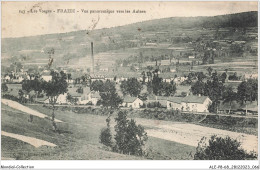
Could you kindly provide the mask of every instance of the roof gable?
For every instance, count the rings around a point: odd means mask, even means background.
[[[125,96],[124,98],[124,102],[127,103],[132,103],[137,99],[139,99],[137,97]]]

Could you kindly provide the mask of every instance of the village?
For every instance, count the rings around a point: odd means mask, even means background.
[[[139,70],[139,67],[135,67],[135,77],[113,75],[102,75],[104,69],[100,67],[101,74],[86,74],[80,77],[76,77],[83,71],[78,69],[71,73],[65,69],[61,68],[54,70],[57,72],[62,71],[67,74],[66,82],[68,83],[68,92],[59,95],[55,104],[62,105],[78,105],[85,106],[83,105],[98,107],[103,105],[100,103],[101,97],[98,91],[91,90],[91,82],[100,81],[104,82],[109,81],[114,82],[119,96],[124,100],[120,105],[121,108],[136,109],[149,108],[153,108],[157,107],[161,108],[177,110],[184,112],[198,113],[197,112],[205,113],[209,112],[208,108],[212,103],[211,99],[207,96],[202,96],[201,94],[195,95],[192,94],[191,83],[195,83],[198,79],[198,77],[190,77],[192,71],[183,76],[177,76],[175,69],[170,69],[170,67],[178,62],[173,59],[168,60],[162,60],[151,62],[146,62],[145,64],[150,70],[152,69],[148,67],[157,68],[157,75],[162,79],[161,81],[166,83],[173,84],[176,88],[173,94],[166,96],[156,95],[148,91],[148,85],[152,80],[154,73],[148,71],[147,73],[143,70]],[[12,72],[2,77],[2,82],[6,83],[8,91],[4,91],[3,95],[8,95],[20,98],[25,98],[29,103],[49,104],[49,98],[43,94],[39,94],[32,90],[28,91],[24,90],[22,87],[23,82],[30,80],[35,80],[35,79],[47,82],[52,80],[51,70],[44,70],[40,73],[34,74],[30,74],[22,69],[21,69],[16,72]],[[252,102],[246,106],[240,104],[234,100],[231,107],[228,103],[221,103],[218,109],[217,113],[230,113],[230,107],[233,113],[242,114],[242,115],[246,112],[252,114],[257,114],[257,106],[256,101]],[[124,82],[132,78],[135,78],[141,86],[141,90],[138,95],[132,96],[123,94],[120,85]],[[229,83],[238,84],[251,79],[258,79],[258,73],[245,73],[241,76],[233,79],[234,74],[230,73],[230,75],[225,77],[224,83]],[[162,70],[165,70],[166,66],[171,74],[164,74]],[[202,75],[210,79],[210,75],[213,70],[210,72]],[[188,59],[194,59],[194,56],[189,56]],[[190,84],[185,83],[190,80]],[[192,62],[191,60],[186,63]],[[210,66],[208,69],[212,69]]]
[[[258,41],[257,12],[244,12],[242,13],[202,17],[176,17],[151,20],[120,26],[108,28],[79,30],[75,31],[14,38],[2,38],[1,92],[2,130],[2,158],[12,160],[105,160],[109,159],[138,160],[244,160],[248,159],[255,160],[258,156]],[[146,14],[141,9],[135,13]],[[98,21],[93,19],[93,23]]]

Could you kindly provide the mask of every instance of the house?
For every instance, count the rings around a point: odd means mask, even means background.
[[[231,103],[227,102],[225,103],[222,101],[221,100],[217,111],[217,112],[221,114],[225,114],[230,112],[229,111],[232,113],[238,110],[240,110],[241,106],[237,101],[232,101]]]
[[[49,102],[49,100],[47,96],[42,96],[44,97],[40,97],[34,100],[38,103],[43,103],[48,104]]]
[[[176,72],[176,69],[171,68],[170,71],[170,72],[174,73],[172,72]]]
[[[83,94],[81,96],[81,101],[80,99],[79,104],[83,104],[84,105],[89,103],[89,95],[91,92],[90,88],[88,87],[84,87],[83,90]]]
[[[257,114],[258,112],[258,105],[256,101],[244,103],[245,104],[241,104],[236,101],[232,101],[231,103],[225,103],[222,101],[221,101],[219,106],[218,109],[218,113],[225,114],[229,113],[230,110],[230,113],[245,114]]]
[[[85,87],[84,89],[83,87],[83,94],[81,96],[81,101],[80,99],[79,104],[84,104],[82,105],[90,103],[93,105],[97,105],[97,102],[101,99],[101,95],[100,97],[99,92],[95,92],[91,91],[89,87]]]
[[[44,71],[41,75],[42,79],[47,82],[51,81],[52,79],[52,74],[51,76],[49,71]]]
[[[143,105],[143,101],[137,97],[134,97],[126,96],[125,95],[124,100],[122,105],[125,107],[129,107],[135,109],[139,108]]]
[[[181,110],[183,111],[192,112],[209,112],[208,109],[209,105],[213,102],[208,98],[210,97],[204,96],[199,96],[189,95],[191,96],[187,96],[183,98],[181,102],[182,108]]]
[[[171,60],[161,60],[160,66],[161,65],[162,66],[166,66],[171,65]]]
[[[60,94],[57,99],[56,102],[56,104],[67,104],[67,93],[63,93],[65,94]],[[50,102],[49,98],[47,97],[48,98],[45,97],[41,99],[37,99],[38,102],[42,102],[46,104],[49,104]]]
[[[92,75],[90,76],[91,80],[91,81],[102,80],[100,81],[105,81],[106,77],[105,79],[105,76],[101,75]]]
[[[89,98],[88,96],[89,103],[90,101],[93,105],[97,105],[97,103],[101,98],[101,97],[98,92],[92,92],[90,93],[89,94]]]
[[[20,83],[24,80],[23,76],[21,76],[17,75],[13,80],[14,83]]]
[[[9,82],[11,79],[9,75],[6,75],[4,78],[5,82]]]
[[[166,74],[161,74],[160,77],[161,77],[163,82],[165,82],[169,83],[174,79],[172,75]]]
[[[167,109],[180,110],[182,109],[182,105],[181,102],[182,104],[182,99],[184,98],[181,97],[168,97],[167,102]]]
[[[249,74],[251,73],[248,73],[244,74],[244,76],[245,80],[252,79],[257,79],[258,77],[258,73],[253,73]]]
[[[71,97],[72,97],[78,101],[77,103],[79,103],[81,100],[82,93],[78,93],[77,90],[79,88],[74,88],[76,87],[72,88],[68,88],[68,90],[67,94],[71,95]]]
[[[100,68],[99,70],[104,72],[108,72],[110,70],[107,68]]]
[[[74,82],[74,80],[72,79],[66,79],[66,82],[69,84],[73,84]]]
[[[149,66],[156,66],[156,61],[149,61],[144,63],[146,64],[144,65]]]

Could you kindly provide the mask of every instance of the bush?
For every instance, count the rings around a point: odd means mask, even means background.
[[[101,131],[100,138],[99,136],[100,142],[101,143],[105,145],[105,146],[112,147],[113,143],[112,142],[112,136],[110,128],[110,115],[106,120],[107,124],[107,128],[103,128]]]
[[[20,102],[20,99],[15,96],[9,94],[5,94],[1,97],[7,99],[9,99],[15,101]]]
[[[8,90],[8,85],[7,87],[6,83],[2,83],[1,86],[1,92],[7,92]]]
[[[198,144],[198,147],[196,148],[196,152],[194,156],[194,160],[237,160],[256,159],[257,157],[258,156],[254,153],[247,154],[240,146],[242,145],[236,140],[232,139],[229,137],[221,138],[223,137],[218,137],[214,135],[215,136],[212,136],[208,142],[207,144],[206,139],[204,136]]]
[[[161,108],[164,107],[160,104],[162,103],[156,102],[150,102],[147,104],[147,108]]]
[[[112,145],[112,137],[111,132],[109,128],[103,128],[101,131],[100,138],[99,136],[100,142],[100,143],[104,144],[106,146],[111,147]]]

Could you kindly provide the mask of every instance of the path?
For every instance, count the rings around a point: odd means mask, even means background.
[[[25,113],[27,113],[31,115],[32,115],[42,118],[48,118],[48,116],[39,112],[29,108],[17,102],[11,100],[5,99],[1,99],[1,102],[6,105],[10,107],[21,111]],[[56,119],[55,120],[56,122],[60,123],[63,121]],[[49,118],[51,119],[50,116]]]
[[[44,145],[47,146],[55,147],[56,145],[52,143],[42,140],[36,138],[30,137],[25,136],[12,133],[4,132],[6,131],[1,131],[1,135],[13,138],[19,140],[20,140],[29,144],[32,145],[37,148]]]
[[[257,136],[234,132],[213,128],[206,127],[187,123],[183,123],[166,121],[152,120],[138,118],[134,120],[136,120],[137,124],[140,124],[144,126],[148,135],[154,137],[163,139],[180,143],[185,144],[191,146],[197,147],[198,143],[203,136],[207,137],[208,140],[212,135],[222,136],[220,137],[223,137],[230,136],[231,138],[236,139],[241,142],[242,147],[246,150],[249,151],[253,151],[253,150],[258,153],[258,138]]]

